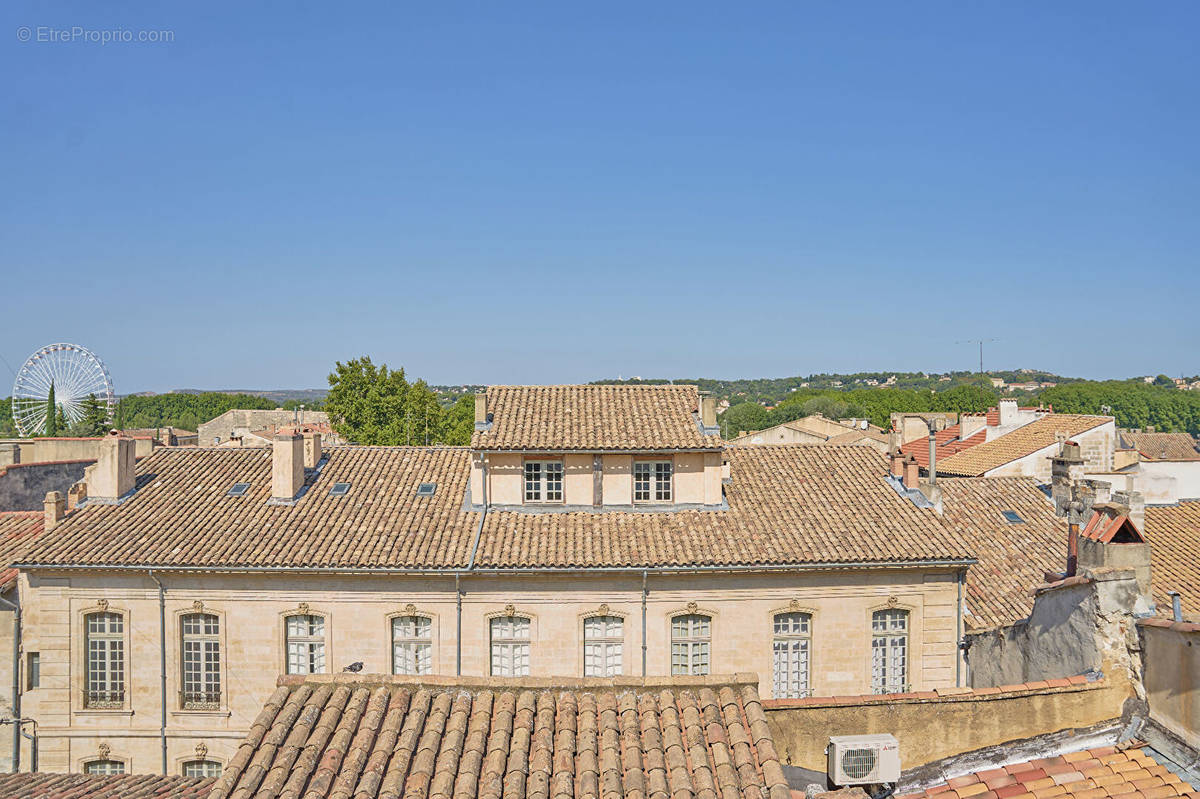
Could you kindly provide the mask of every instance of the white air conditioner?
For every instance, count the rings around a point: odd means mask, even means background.
[[[830,737],[827,749],[828,761],[828,774],[831,784],[840,787],[854,785],[896,783],[900,776],[900,761],[898,741],[892,734],[873,734],[869,735],[837,736]]]

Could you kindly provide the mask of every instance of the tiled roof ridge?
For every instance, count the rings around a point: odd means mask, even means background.
[[[1200,623],[1179,621],[1179,622],[1168,619],[1154,617],[1150,618],[1139,619],[1136,623],[1140,626],[1146,626],[1167,629],[1183,633],[1200,633]]]
[[[976,701],[983,699],[1007,698],[1049,693],[1061,693],[1104,688],[1107,684],[1106,678],[1094,679],[1086,674],[1069,677],[974,689],[950,687],[935,690],[888,694],[870,694],[841,696],[809,697],[797,699],[761,699],[764,707],[771,710],[806,707],[839,707],[872,704]]]
[[[73,464],[80,463],[92,463],[96,461],[96,458],[82,458],[78,459],[59,460],[49,461],[34,461],[8,464],[0,467],[0,476],[12,469],[17,469],[27,467]]]
[[[42,516],[45,511],[35,510],[14,510],[12,511],[0,511],[0,516],[5,517],[30,517],[30,518]]]

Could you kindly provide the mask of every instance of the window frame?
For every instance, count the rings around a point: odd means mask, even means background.
[[[488,649],[488,672],[490,676],[503,677],[523,677],[532,675],[532,645],[534,637],[534,620],[530,614],[520,613],[491,614],[487,619]],[[508,622],[512,625],[515,633],[517,621],[524,621],[525,638],[515,635],[498,638],[496,634],[496,624]],[[497,661],[496,650],[497,645],[504,647],[508,650],[508,661],[511,666],[511,673],[497,673],[496,666]],[[517,666],[517,651],[524,646],[523,669]]]
[[[674,466],[674,460],[670,458],[634,458],[631,470],[631,484],[633,504],[670,504],[674,502],[675,493],[674,488],[675,471]],[[638,499],[639,467],[648,468],[648,474],[646,478],[646,499]],[[666,479],[664,483],[662,476],[663,467],[666,467]],[[665,497],[663,490],[665,484]]]
[[[329,673],[329,665],[331,658],[331,650],[330,646],[331,634],[328,614],[308,608],[297,608],[281,614],[281,629],[283,641],[283,673],[304,675]],[[292,671],[290,647],[294,641],[311,645],[319,643],[321,647],[322,668],[318,671]],[[289,631],[289,621],[297,616],[320,620],[322,633],[319,637],[314,635],[292,636]],[[313,649],[309,649],[308,654],[311,663]]]
[[[705,676],[713,673],[712,655],[713,645],[714,614],[698,608],[672,614],[669,618],[669,672],[671,676]],[[677,646],[683,646],[686,660],[686,669],[682,671],[676,669]],[[676,622],[689,619],[687,634],[676,636]],[[703,634],[694,634],[693,626],[701,620],[707,620],[707,632]],[[696,671],[697,653],[703,652],[703,671]]]
[[[869,616],[870,648],[869,652],[870,676],[870,691],[872,695],[883,695],[909,692],[912,688],[911,676],[912,672],[912,645],[915,629],[915,614],[910,607],[890,605],[871,609]],[[889,673],[894,665],[894,655],[891,651],[895,640],[902,640],[903,673],[898,683]],[[896,630],[887,626],[876,630],[876,621],[880,620],[888,626],[890,615],[896,615],[904,620],[903,630]],[[883,670],[877,682],[876,676],[877,665],[876,656],[877,646],[886,650],[883,655]]]
[[[806,698],[813,696],[813,643],[815,620],[814,611],[804,608],[789,608],[772,612],[770,617],[772,648],[772,698]],[[777,660],[779,653],[778,648],[780,644],[788,645],[803,642],[800,650],[803,654],[803,684],[797,691],[793,688],[791,676],[793,671],[793,652],[789,646],[787,652],[787,672],[783,681],[785,687],[780,691],[779,665]],[[790,628],[782,632],[778,629],[779,620],[790,617],[799,617],[807,629],[800,632],[793,632]]]
[[[88,608],[81,613],[82,707],[86,710],[113,710],[122,711],[127,707],[129,676],[129,611],[102,604]],[[93,679],[92,645],[93,641],[108,641],[104,681],[109,687],[95,690],[91,687],[97,682]],[[121,625],[120,632],[92,633],[90,619],[100,616],[109,617],[109,628],[113,619],[119,620]],[[119,644],[120,658],[119,685],[115,685],[112,675],[112,656],[113,644]],[[100,698],[100,694],[109,694],[109,698]]]
[[[203,606],[185,609],[176,614],[178,649],[179,709],[186,711],[207,711],[218,710],[224,707],[226,697],[225,688],[226,647],[224,638],[225,622],[223,614]],[[188,682],[188,643],[199,644],[200,654],[198,673],[200,686],[216,684],[216,691],[202,690],[195,692],[200,698],[189,699]],[[191,617],[209,617],[215,621],[216,632],[187,632],[187,625]],[[215,669],[211,668],[209,654],[215,646],[216,661]],[[215,675],[215,679],[205,679],[209,675]]]
[[[605,613],[592,613],[583,617],[581,634],[582,646],[582,673],[584,677],[608,678],[622,676],[625,672],[625,619],[624,615],[610,611]],[[589,673],[589,645],[597,646],[601,649],[605,673]],[[589,623],[593,625],[603,620],[605,634],[589,637],[588,633]],[[616,662],[616,673],[610,673],[612,652],[615,646]],[[611,635],[611,625],[615,622],[618,627],[618,635]]]
[[[425,676],[435,673],[434,664],[435,649],[434,642],[434,619],[430,614],[413,611],[396,613],[387,616],[387,629],[390,645],[390,660],[391,674],[406,676]],[[416,647],[428,646],[428,671],[420,671],[420,664],[417,660],[418,667],[417,671],[397,671],[396,651],[398,642]],[[398,640],[396,636],[396,623],[403,619],[413,619],[428,625],[428,635],[424,637],[416,636],[408,637]]]
[[[109,756],[105,757],[96,756],[84,760],[81,764],[81,773],[91,775],[99,775],[103,776],[128,773],[128,765],[125,760]],[[105,764],[108,769],[116,765],[120,770],[91,771],[89,768],[100,764]]]
[[[565,467],[564,460],[560,458],[529,458],[522,461],[522,494],[523,502],[529,504],[565,504]],[[538,475],[536,479],[536,496],[531,497],[531,481],[529,472],[530,466],[538,468]],[[557,475],[557,481],[552,480],[550,476],[551,470],[546,467],[556,467]],[[557,498],[550,498],[552,491],[551,485],[557,483]]]
[[[180,775],[186,778],[201,779],[208,779],[220,776],[224,769],[224,764],[217,760],[207,757],[194,756],[180,761],[179,770]],[[187,768],[195,764],[205,764],[215,766],[215,774],[203,775],[187,775]]]
[[[26,691],[32,691],[41,687],[40,682],[40,651],[26,651],[25,664],[26,669],[25,676]]]

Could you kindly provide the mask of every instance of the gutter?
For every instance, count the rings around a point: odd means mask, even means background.
[[[966,569],[960,569],[957,576],[957,602],[956,625],[956,687],[962,687],[962,669],[964,656],[963,641],[963,590],[965,581]]]
[[[160,638],[160,673],[161,711],[160,726],[161,748],[161,767],[163,776],[168,775],[168,768],[167,735],[166,731],[167,721],[167,683],[165,633],[165,588],[161,581],[155,576],[153,569],[147,569],[148,576],[158,585],[159,604]]]
[[[12,773],[18,773],[20,769],[20,761],[21,749],[20,745],[21,733],[21,692],[20,688],[21,662],[21,610],[19,602],[19,583],[15,583],[17,587],[17,603],[0,597],[0,605],[6,607],[14,612],[13,633],[12,668],[12,706],[13,714]]]
[[[642,631],[641,634],[642,676],[644,679],[647,675],[647,604],[648,594],[647,579],[648,575],[646,570],[642,571],[642,587],[641,610]]]

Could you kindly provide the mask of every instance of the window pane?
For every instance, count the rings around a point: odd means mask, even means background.
[[[529,501],[541,500],[541,463],[537,462],[525,462],[525,499]]]
[[[103,612],[85,616],[87,662],[85,705],[92,707],[107,707],[120,706],[124,700],[124,653],[123,618],[119,613]]]
[[[634,502],[650,501],[651,497],[651,464],[646,462],[635,462],[633,466],[634,476]]]
[[[654,464],[655,468],[655,499],[658,501],[671,501],[671,484],[672,466],[671,462],[659,462]]]
[[[85,773],[96,775],[106,775],[121,774],[125,773],[125,767],[123,761],[109,760],[93,760],[84,764]]]
[[[907,679],[907,632],[908,612],[903,610],[886,610],[872,613],[872,691],[877,694],[890,693],[900,693],[908,690]]]
[[[324,617],[316,615],[289,616],[286,621],[287,639],[286,645],[288,673],[297,674],[324,673],[325,664]]]
[[[203,778],[219,777],[222,770],[220,763],[209,760],[194,760],[183,763],[183,773],[184,777]]]
[[[545,495],[547,501],[562,501],[563,497],[563,467],[562,463],[556,462],[549,462],[544,465],[546,474],[545,479]]]

